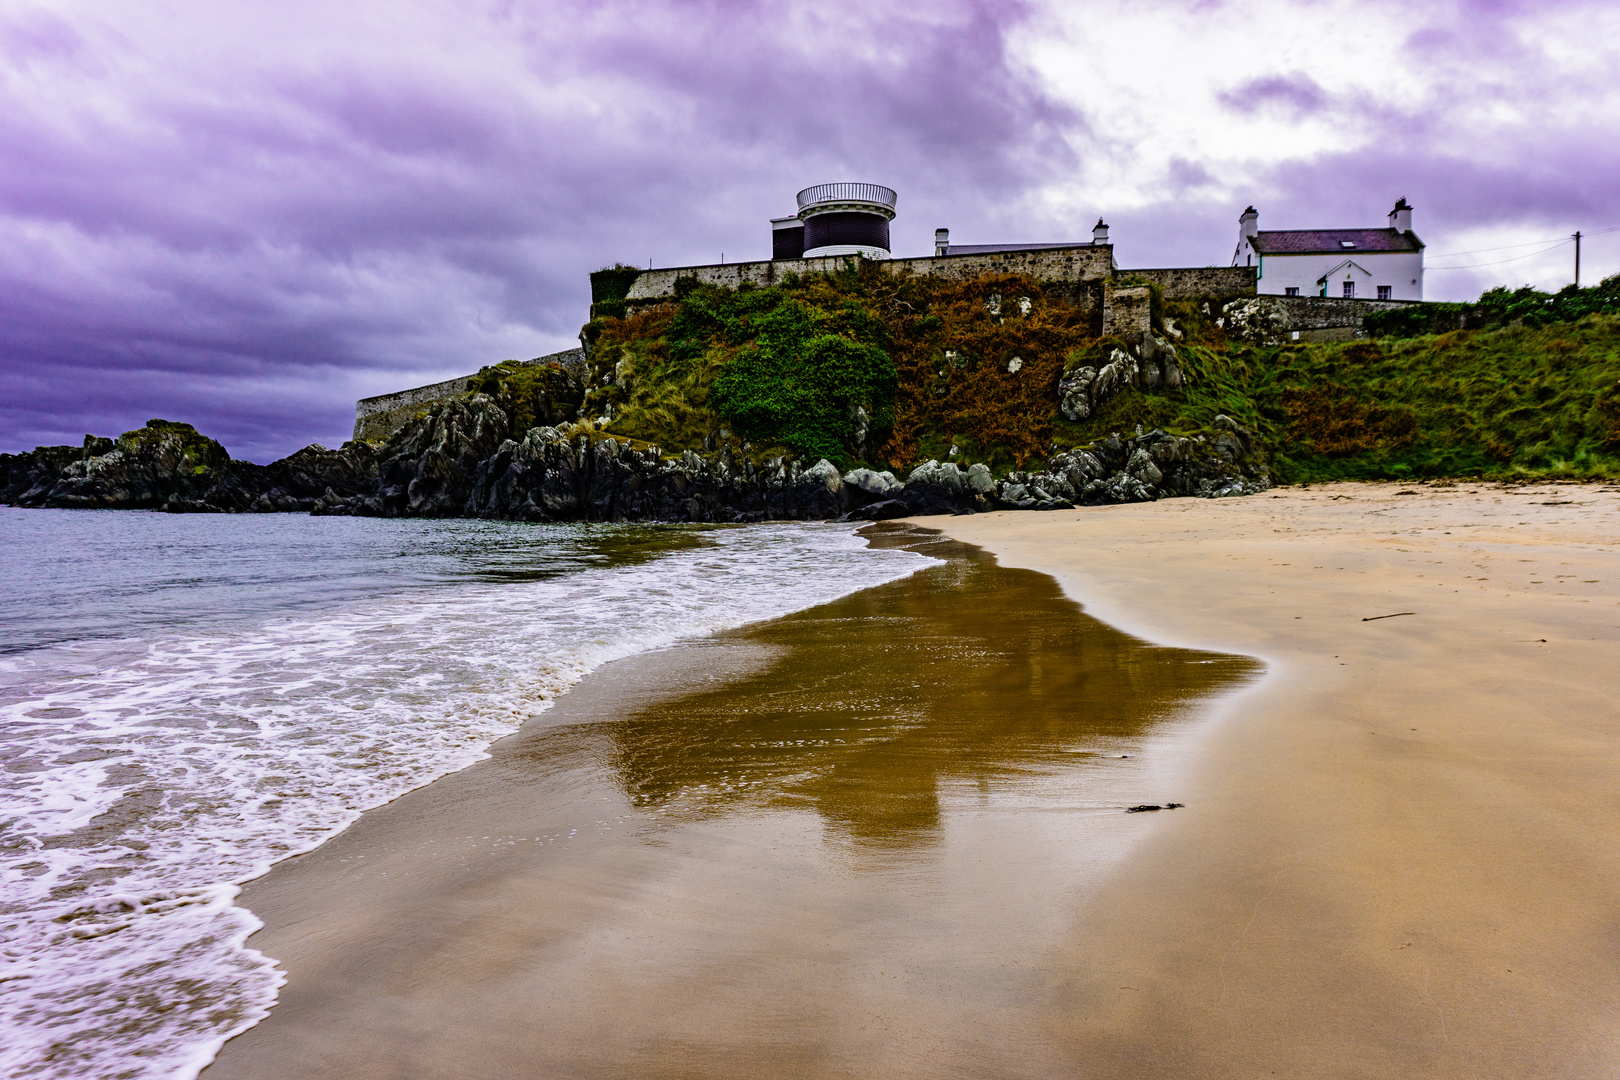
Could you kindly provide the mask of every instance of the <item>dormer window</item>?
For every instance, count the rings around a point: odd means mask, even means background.
[[[1339,242],[1342,249],[1353,249],[1357,246],[1355,242],[1347,240],[1342,240]]]

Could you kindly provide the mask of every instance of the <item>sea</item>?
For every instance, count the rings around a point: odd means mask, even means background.
[[[905,549],[871,549],[851,526],[823,523],[698,526],[572,525],[265,515],[206,515],[0,509],[0,1075],[13,1078],[195,1077],[228,1038],[265,1017],[283,981],[273,959],[246,946],[258,920],[235,902],[240,884],[341,831],[365,811],[484,757],[491,743],[545,712],[569,686],[606,662],[804,609],[909,575],[933,561]]]

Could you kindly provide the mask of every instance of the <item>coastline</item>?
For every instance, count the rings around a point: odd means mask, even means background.
[[[1189,806],[1137,847],[1069,928],[1064,948],[1089,960],[1053,986],[1060,1038],[1070,1058],[1105,1076],[1614,1076],[1620,1057],[1611,1035],[1620,1016],[1620,879],[1614,872],[1620,832],[1619,666],[1620,496],[1611,484],[1510,487],[1468,483],[1443,487],[1342,484],[1223,501],[1184,500],[1034,515],[987,515],[944,522],[945,533],[1052,576],[1093,615],[1152,640],[1261,656],[1271,670],[1218,725],[1204,728],[1182,788]]]
[[[798,614],[603,666],[477,764],[368,813],[338,837],[247,885],[239,901],[266,923],[249,945],[279,959],[289,980],[270,1018],[228,1043],[204,1076],[804,1075],[985,1073],[1057,1077],[1071,1068],[1050,1030],[1046,986],[1073,901],[1169,814],[1123,814],[1133,803],[1163,801],[1185,735],[1258,671],[1248,658],[1151,646],[1084,616],[1047,575],[1003,568],[943,538],[877,525],[876,533],[955,552],[931,569]]]

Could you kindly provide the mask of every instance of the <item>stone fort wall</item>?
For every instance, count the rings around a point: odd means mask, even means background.
[[[1291,297],[1266,295],[1265,300],[1278,302],[1288,314],[1291,337],[1302,342],[1345,341],[1362,336],[1362,319],[1368,313],[1405,307],[1424,302],[1412,300],[1381,300],[1310,297]]]
[[[1201,268],[1158,268],[1119,270],[1114,274],[1116,282],[1127,282],[1138,278],[1159,287],[1165,298],[1175,300],[1208,298],[1223,301],[1255,295],[1257,290],[1255,271],[1250,267],[1205,267]]]
[[[875,263],[889,273],[926,275],[964,281],[988,274],[1023,274],[1043,281],[1084,282],[1106,279],[1113,273],[1112,245],[1085,245],[1063,248],[881,260]],[[762,288],[779,283],[786,274],[803,275],[838,272],[852,261],[848,256],[696,266],[642,271],[624,297],[629,304],[655,302],[674,295],[676,282],[690,278],[700,283],[735,288],[745,282]]]
[[[1223,300],[1256,294],[1255,270],[1248,267],[1114,269],[1112,245],[1086,245],[1072,247],[882,260],[876,263],[889,273],[925,275],[963,281],[989,274],[1020,274],[1042,281],[1065,283],[1093,282],[1110,279],[1122,282],[1137,278],[1159,287],[1168,299],[1211,297]],[[800,275],[837,272],[851,261],[846,257],[764,261],[641,271],[624,297],[630,305],[660,301],[674,295],[677,282],[683,279],[733,289],[745,283],[764,288],[778,283],[789,273]]]
[[[1090,313],[1099,334],[1128,336],[1148,330],[1151,291],[1140,283],[1157,286],[1166,299],[1209,299],[1221,302],[1256,296],[1255,270],[1249,267],[1159,268],[1119,270],[1113,266],[1113,246],[1085,244],[1071,247],[884,260],[878,263],[885,271],[966,280],[990,274],[1019,274],[1058,286],[1053,292]],[[746,283],[761,287],[777,284],[789,273],[801,275],[837,272],[849,265],[849,257],[748,262],[639,271],[623,298],[632,307],[658,303],[674,295],[677,281],[685,279],[732,289]],[[1359,336],[1364,314],[1420,302],[1330,298],[1265,296],[1287,310],[1292,330],[1300,341],[1340,340]],[[465,393],[473,374],[420,387],[357,401],[354,439],[382,441],[432,403]],[[561,363],[584,381],[585,351],[573,349],[532,359],[523,363]]]
[[[373,442],[385,440],[418,413],[437,401],[459,396],[467,392],[475,373],[449,380],[393,393],[360,399],[356,404],[356,420],[352,439]],[[585,372],[584,349],[576,348],[520,362],[525,365],[557,363],[568,369],[583,381]]]

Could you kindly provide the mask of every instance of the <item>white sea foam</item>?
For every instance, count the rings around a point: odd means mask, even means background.
[[[6,751],[0,813],[0,1067],[12,1077],[194,1077],[228,1037],[264,1017],[282,980],[272,961],[242,945],[258,922],[232,903],[238,883],[262,873],[275,861],[319,844],[368,809],[481,758],[490,743],[535,715],[582,675],[607,661],[714,631],[777,616],[906,575],[928,561],[905,551],[872,551],[845,526],[766,525],[712,532],[714,545],[677,551],[638,565],[591,569],[548,580],[469,585],[361,602],[345,610],[132,641],[84,643],[0,661],[0,743]]]

